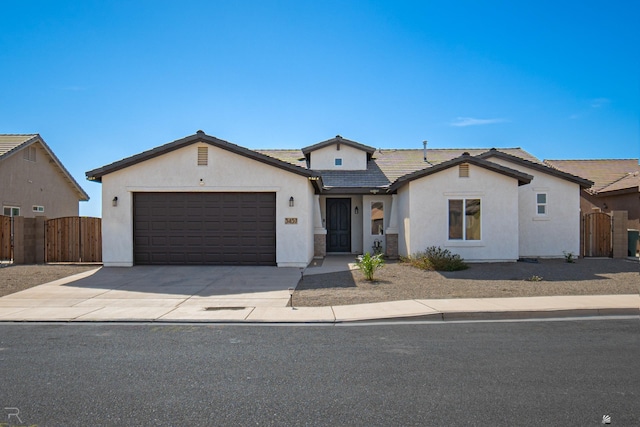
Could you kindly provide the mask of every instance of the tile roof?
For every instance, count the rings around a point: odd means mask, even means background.
[[[638,159],[597,159],[593,160],[544,160],[545,164],[559,170],[586,178],[594,182],[590,190],[593,193],[626,189],[638,186],[637,179],[632,175],[640,173],[640,167],[638,163]]]
[[[316,171],[322,176],[324,186],[329,188],[388,187],[400,177],[446,162],[461,156],[465,152],[472,156],[477,156],[490,150],[488,149],[427,149],[427,162],[424,161],[424,149],[377,149],[368,163],[368,169],[364,171],[352,171],[320,170]],[[260,149],[256,152],[302,167],[307,168],[306,160],[302,150],[276,150]],[[521,148],[501,148],[500,151],[531,162],[542,165],[542,162]]]
[[[37,136],[37,134],[2,134],[0,137],[0,157],[4,156],[7,153],[17,148],[21,145]]]

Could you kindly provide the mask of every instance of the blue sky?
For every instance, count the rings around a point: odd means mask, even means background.
[[[521,147],[541,159],[636,158],[640,156],[640,1],[357,1],[242,1],[63,1],[0,0],[0,133],[39,133],[93,199],[81,205],[81,215],[100,216],[100,184],[85,181],[85,172],[198,131],[250,148],[301,148],[340,134],[364,144],[384,148],[421,148],[425,138],[431,148],[466,148]]]

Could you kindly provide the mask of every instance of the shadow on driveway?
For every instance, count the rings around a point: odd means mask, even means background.
[[[262,292],[285,291],[290,287],[295,288],[301,275],[301,269],[295,268],[287,268],[252,266],[136,266],[122,268],[114,267],[102,268],[91,276],[67,283],[63,286],[78,288],[175,295],[195,295],[203,297],[232,295]]]

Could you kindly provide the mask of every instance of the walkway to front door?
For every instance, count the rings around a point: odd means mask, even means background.
[[[345,198],[326,198],[326,206],[327,252],[351,252],[351,199]]]

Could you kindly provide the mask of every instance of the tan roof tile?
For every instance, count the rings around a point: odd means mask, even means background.
[[[606,187],[618,182],[616,189],[623,189],[619,186],[630,184],[628,188],[633,187],[632,180],[628,180],[620,181],[629,174],[640,172],[640,167],[638,164],[638,159],[596,159],[592,160],[545,160],[545,164],[562,171],[586,178],[594,182],[591,191],[596,192],[605,191],[613,191]]]

